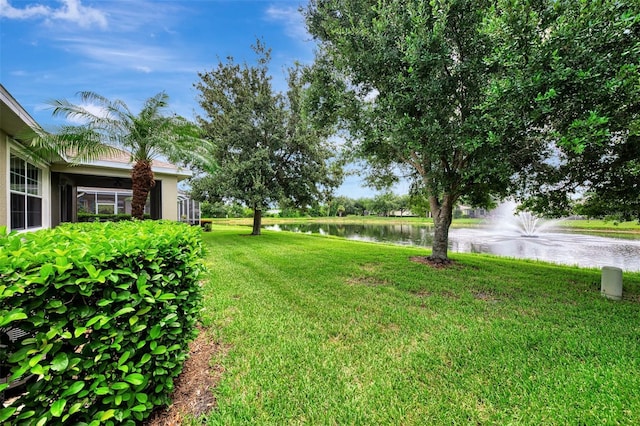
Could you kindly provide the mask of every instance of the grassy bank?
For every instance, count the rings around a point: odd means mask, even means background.
[[[203,234],[209,250],[207,262],[211,272],[206,287],[204,323],[211,338],[229,348],[213,361],[224,370],[221,383],[215,391],[218,405],[206,420],[207,424],[406,424],[640,424],[640,274],[625,274],[625,301],[611,302],[599,296],[599,272],[525,261],[506,260],[482,255],[453,254],[456,266],[437,270],[409,259],[427,253],[417,248],[355,242],[333,238],[268,231],[259,237],[248,237],[246,227],[214,226],[214,232]]]
[[[263,224],[267,225],[279,223],[330,223],[353,224],[399,224],[432,225],[433,221],[429,218],[415,217],[403,217],[353,216],[341,217],[315,217],[293,218],[279,218],[267,217],[263,218]],[[636,221],[618,222],[593,219],[589,220],[563,220],[559,221],[554,225],[557,227],[571,230],[601,232],[613,232],[640,233],[640,223]],[[204,219],[214,224],[229,225],[240,225],[249,226],[253,223],[251,218],[239,218],[221,219],[218,218],[214,219]],[[488,222],[484,219],[463,219],[453,219],[452,227],[457,227],[480,226]]]
[[[594,219],[588,220],[568,220],[560,222],[559,226],[563,228],[570,229],[589,231],[616,232],[625,232],[640,233],[640,223],[637,221],[631,221],[621,222],[600,220]]]

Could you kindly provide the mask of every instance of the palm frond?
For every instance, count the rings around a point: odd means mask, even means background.
[[[66,126],[59,132],[53,134],[41,132],[35,137],[30,142],[27,146],[29,152],[33,159],[38,159],[41,161],[52,162],[63,160],[72,165],[76,165],[100,159],[114,154],[118,151],[112,146],[103,144],[101,135],[84,126]]]
[[[196,125],[177,115],[165,115],[169,97],[164,91],[146,100],[139,114],[134,114],[122,100],[111,100],[92,91],[82,91],[77,94],[84,105],[75,105],[65,99],[50,101],[53,115],[81,121],[82,125],[64,127],[53,135],[41,135],[32,144],[33,151],[49,158],[61,156],[75,163],[94,160],[108,154],[112,147],[125,149],[130,152],[132,162],[151,160],[158,157],[163,157],[176,164],[191,164],[203,170],[215,170],[215,165],[208,159],[212,150],[209,142],[201,138],[201,131]]]

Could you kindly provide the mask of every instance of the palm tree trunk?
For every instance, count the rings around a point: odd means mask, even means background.
[[[155,186],[155,182],[150,160],[137,160],[132,171],[132,187],[133,191],[132,208],[132,217],[141,220],[144,218],[144,209],[150,190]]]

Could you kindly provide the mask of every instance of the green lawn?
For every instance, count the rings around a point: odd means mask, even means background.
[[[427,254],[424,249],[348,241],[336,238],[267,231],[260,237],[248,237],[249,227],[215,225],[212,232],[203,234],[208,249],[207,262],[210,272],[205,287],[204,323],[211,338],[230,348],[212,361],[224,368],[221,384],[215,390],[218,406],[206,419],[207,424],[319,424],[323,425],[434,424],[640,424],[640,274],[624,274],[625,301],[614,302],[601,298],[599,271],[504,259],[487,256],[451,253],[457,264],[449,269],[432,269],[409,258]]]

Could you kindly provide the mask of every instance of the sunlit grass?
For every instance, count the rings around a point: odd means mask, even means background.
[[[247,227],[215,226],[213,232],[203,234],[209,250],[207,261],[210,273],[202,322],[230,350],[213,361],[224,368],[223,378],[215,393],[218,405],[206,420],[210,424],[561,424],[640,424],[640,274],[625,274],[625,301],[612,303],[599,295],[600,272],[528,261],[509,260],[483,255],[451,254],[457,265],[445,270],[410,261],[410,257],[426,255],[425,249],[348,241],[335,238],[266,231],[259,237],[249,237]]]
[[[640,222],[636,221],[630,221],[620,222],[609,220],[597,220],[595,219],[589,220],[583,219],[585,220],[570,220],[562,221],[558,224],[564,228],[573,229],[612,232],[640,232]]]

